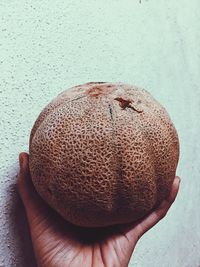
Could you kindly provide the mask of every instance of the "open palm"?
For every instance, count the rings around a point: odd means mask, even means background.
[[[178,192],[180,179],[179,177],[175,177],[171,192],[168,198],[155,210],[145,218],[138,222],[124,225],[118,225],[101,228],[84,228],[73,225],[62,218],[46,204],[36,192],[32,183],[29,170],[29,154],[22,152],[19,157],[20,161],[20,170],[17,182],[20,195],[25,207],[30,229],[33,245],[38,266],[41,267],[78,267],[82,266],[87,267],[123,267],[128,266],[129,261],[135,246],[139,238],[148,230],[164,217],[171,205],[174,201]]]

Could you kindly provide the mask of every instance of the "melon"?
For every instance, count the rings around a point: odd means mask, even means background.
[[[66,90],[60,94],[43,109],[33,126],[30,136],[29,145],[30,158],[29,162],[30,172],[35,189],[45,202],[66,220],[76,225],[87,227],[101,227],[118,224],[122,224],[136,221],[145,216],[168,196],[174,179],[179,157],[179,142],[177,132],[165,108],[158,102],[145,89],[123,83],[92,82],[76,86]]]

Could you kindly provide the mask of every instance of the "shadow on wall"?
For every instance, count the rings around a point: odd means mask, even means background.
[[[35,267],[37,266],[34,254],[29,227],[24,207],[22,202],[18,193],[17,186],[16,184],[12,184],[10,187],[12,191],[10,202],[9,210],[7,214],[8,214],[8,218],[10,234],[11,237],[18,247],[17,251],[19,251],[16,256],[16,251],[13,251],[15,257],[18,257],[18,259],[15,259],[16,264],[19,260],[20,265],[20,266],[25,267],[29,266],[30,267]],[[14,247],[13,249],[16,247],[11,244],[10,243],[10,247]]]

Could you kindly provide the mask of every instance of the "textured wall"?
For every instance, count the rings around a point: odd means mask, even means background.
[[[16,191],[16,175],[18,171],[18,152],[23,151],[28,151],[28,143],[31,127],[42,108],[54,97],[63,90],[71,86],[91,81],[98,81],[125,82],[141,86],[149,90],[167,109],[179,133],[181,145],[181,155],[178,173],[182,178],[181,187],[177,200],[164,220],[142,237],[137,245],[129,266],[142,267],[150,266],[155,267],[200,267],[200,214],[199,210],[200,192],[199,180],[200,170],[200,157],[198,152],[200,148],[199,136],[200,128],[199,114],[200,110],[200,93],[199,89],[200,79],[200,33],[199,0],[147,0],[109,0],[77,0],[57,1],[37,0],[33,1],[1,0],[0,6],[0,147],[0,267],[18,267],[35,266],[28,228],[23,208]]]

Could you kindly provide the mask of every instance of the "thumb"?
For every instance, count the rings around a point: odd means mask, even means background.
[[[19,161],[20,169],[19,173],[17,177],[17,186],[20,197],[24,205],[28,218],[28,219],[32,219],[40,214],[44,214],[44,211],[47,207],[46,203],[41,198],[36,191],[32,182],[29,167],[29,156],[27,153],[23,152],[19,154]]]
[[[29,156],[27,153],[23,152],[19,154],[19,161],[20,169],[19,173],[17,177],[17,185],[19,193],[25,207],[32,202],[33,202],[33,199],[36,192],[34,192],[35,190],[31,179],[29,167]]]

